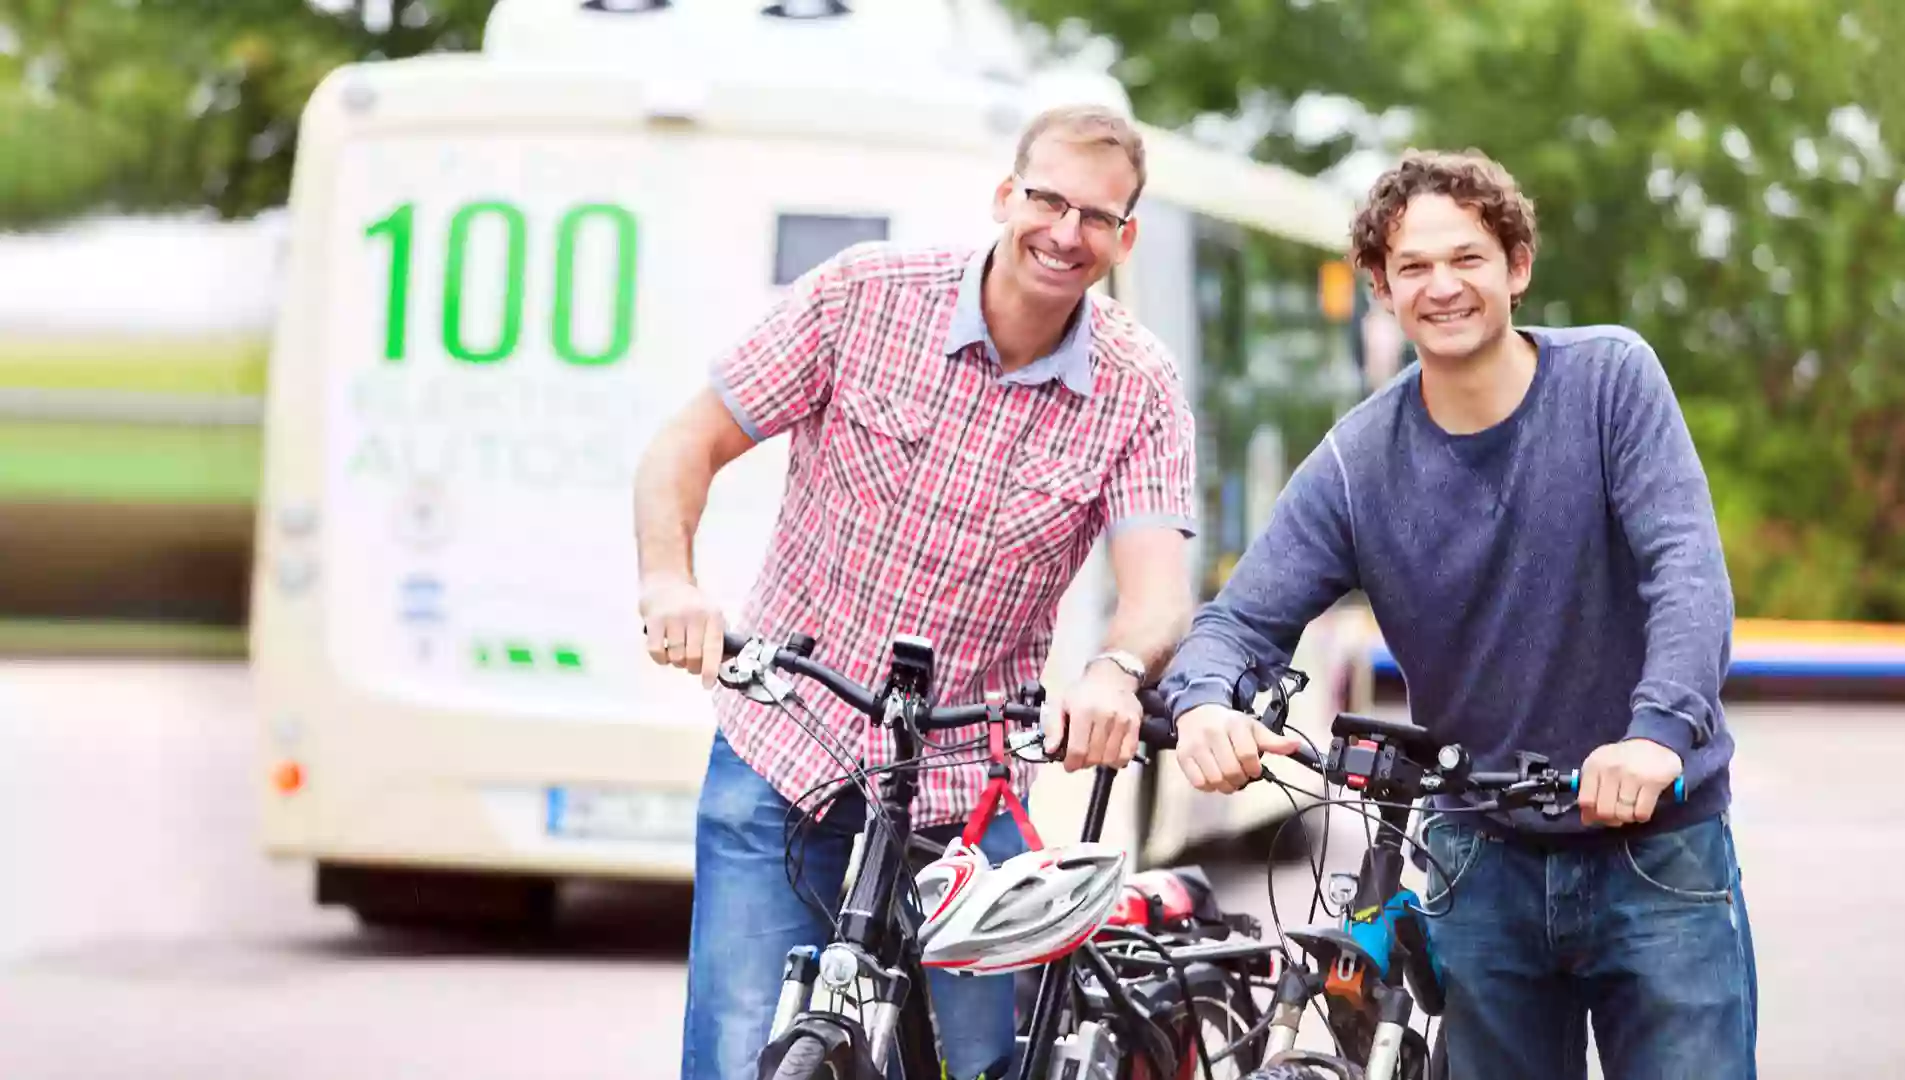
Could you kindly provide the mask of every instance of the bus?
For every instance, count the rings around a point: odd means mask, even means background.
[[[248,638],[259,711],[265,850],[315,864],[318,901],[349,906],[368,922],[440,917],[463,909],[544,912],[557,885],[571,879],[691,881],[696,798],[714,724],[698,679],[654,664],[643,649],[630,480],[647,440],[707,379],[709,363],[805,269],[854,242],[990,240],[989,201],[1021,124],[1043,105],[1091,98],[1130,108],[1117,83],[1085,72],[1040,69],[999,8],[902,0],[797,4],[502,0],[492,11],[481,52],[344,66],[319,86],[304,111],[289,210],[282,302],[271,337],[252,553]],[[1198,408],[1201,516],[1196,575],[1208,597],[1261,525],[1286,473],[1362,393],[1366,310],[1342,259],[1352,204],[1331,186],[1147,126],[1150,172],[1136,254],[1106,285],[1175,350]],[[1239,797],[1200,796],[1164,761],[1122,783],[1104,835],[1151,862],[1282,819],[1297,805],[1261,784]],[[716,478],[696,541],[702,584],[735,618],[760,564],[785,480],[785,438],[752,449]],[[1098,646],[1112,598],[1102,546],[1065,596],[1046,681],[1055,694]],[[1297,700],[1297,724],[1324,739],[1346,659],[1325,619],[1307,635],[1299,661],[1317,682]],[[1090,775],[1042,769],[1030,805],[1042,836],[1077,835]]]

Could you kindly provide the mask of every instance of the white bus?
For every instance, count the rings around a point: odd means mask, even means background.
[[[1024,119],[1054,100],[1123,94],[1106,81],[1032,72],[1011,23],[988,6],[903,0],[767,4],[745,0],[501,0],[481,52],[345,67],[318,88],[304,114],[290,209],[288,279],[271,349],[249,635],[263,730],[264,844],[273,855],[317,863],[319,900],[350,905],[368,920],[403,918],[442,899],[542,903],[562,878],[690,879],[695,800],[714,726],[699,680],[647,659],[639,615],[630,481],[647,439],[706,381],[709,362],[800,272],[853,241],[989,239],[989,199]],[[1353,288],[1339,261],[1352,206],[1329,187],[1148,128],[1151,169],[1136,256],[1109,286],[1177,350],[1199,403],[1206,510],[1198,570],[1206,595],[1260,525],[1285,471],[1363,391],[1355,360]],[[1197,797],[1168,763],[1123,782],[1105,834],[1155,860],[1290,812],[1265,786],[1237,798]],[[778,507],[787,455],[783,438],[752,449],[715,481],[695,558],[703,583],[737,616]],[[1047,684],[1056,691],[1097,644],[1111,596],[1101,551],[1067,595]],[[1076,835],[1089,776],[1047,769],[1034,786],[1033,815],[1044,836]],[[1304,660],[1318,684],[1299,701],[1300,723],[1320,735],[1336,698],[1328,626],[1306,639]]]

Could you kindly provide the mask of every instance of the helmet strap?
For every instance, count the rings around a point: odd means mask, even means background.
[[[1003,695],[987,694],[987,719],[990,760],[987,785],[969,818],[962,836],[967,847],[976,850],[1000,801],[1004,801],[1029,849],[1038,850],[1044,846],[1021,801],[1012,789],[1007,755],[1005,749],[1005,721]]]

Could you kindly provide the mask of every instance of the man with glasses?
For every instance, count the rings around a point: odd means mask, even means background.
[[[1193,423],[1173,358],[1120,304],[1087,291],[1132,251],[1145,168],[1142,139],[1121,115],[1091,106],[1043,112],[1021,135],[1013,171],[992,192],[999,237],[983,249],[858,244],[812,270],[715,366],[712,383],[653,443],[638,473],[636,519],[648,646],[654,660],[695,672],[712,688],[726,623],[693,576],[693,538],[715,472],[758,442],[786,432],[792,440],[787,491],[765,565],[744,612],[745,626],[771,636],[807,631],[819,639],[816,657],[867,684],[880,681],[894,633],[920,633],[936,646],[939,702],[974,702],[1042,676],[1060,598],[1098,537],[1106,534],[1119,599],[1100,652],[1059,699],[1065,769],[1125,765],[1137,750],[1138,686],[1165,664],[1192,611],[1185,538],[1191,533]],[[865,803],[851,788],[834,798],[800,851],[799,887],[790,886],[784,856],[792,803],[809,813],[843,770],[832,754],[783,713],[731,693],[715,696],[719,724],[702,790],[682,1074],[688,1080],[749,1078],[768,1035],[787,950],[828,940],[830,924],[804,897],[835,904]],[[934,971],[928,983],[950,1077],[1003,1076],[1014,1050],[1012,977],[956,977]],[[1019,827],[986,799],[986,761],[923,772],[914,817],[926,837],[949,842],[971,818],[993,863],[1026,849]],[[873,769],[894,760],[890,736],[825,694],[810,703],[846,755]],[[1011,760],[1009,802],[1029,795],[1030,766]],[[978,732],[944,734],[954,744]]]

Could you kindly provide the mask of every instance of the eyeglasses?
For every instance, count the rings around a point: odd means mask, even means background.
[[[1129,219],[1105,210],[1078,206],[1056,192],[1021,183],[1020,188],[1028,203],[1043,219],[1057,221],[1074,209],[1078,211],[1081,229],[1105,235],[1114,234],[1125,226]]]

